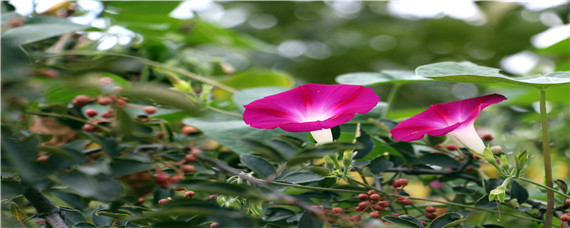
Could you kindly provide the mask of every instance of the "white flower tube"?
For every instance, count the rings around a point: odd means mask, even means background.
[[[454,130],[448,133],[457,139],[461,142],[468,148],[469,148],[478,154],[483,154],[485,149],[485,146],[482,140],[476,131],[473,124],[471,124],[464,127],[461,127]]]
[[[333,142],[333,138],[331,129],[322,129],[320,130],[312,131],[310,132],[312,136],[318,144],[323,144]]]

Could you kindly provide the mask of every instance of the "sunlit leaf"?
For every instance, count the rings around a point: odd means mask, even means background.
[[[360,85],[369,86],[387,83],[399,83],[421,81],[428,81],[432,79],[422,77],[417,75],[412,71],[390,70],[385,70],[380,72],[359,72],[343,74],[336,77],[336,81],[340,84]]]
[[[525,77],[510,77],[500,73],[500,69],[475,65],[475,64],[467,62],[442,62],[420,66],[416,70],[416,74],[421,76],[438,80],[467,83],[505,83],[531,87],[539,89],[546,89],[561,85],[570,84],[570,71],[555,72],[544,75],[531,76]]]
[[[89,28],[89,26],[74,23],[68,20],[61,18],[45,16],[35,16],[26,21],[26,22],[23,26],[10,29],[2,33],[2,42],[8,42],[14,45],[22,45],[69,33],[82,30]]]

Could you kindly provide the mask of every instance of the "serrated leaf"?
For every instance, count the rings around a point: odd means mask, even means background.
[[[415,72],[411,71],[389,70],[386,70],[381,72],[357,72],[344,74],[337,76],[335,80],[340,84],[360,85],[369,86],[387,83],[402,82],[427,81],[432,79],[430,79],[416,75]]]
[[[383,216],[382,218],[387,221],[394,224],[400,225],[404,227],[411,227],[418,228],[422,228],[424,227],[422,223],[413,217],[406,215],[402,215],[398,217],[390,216]]]
[[[274,174],[275,173],[275,169],[271,163],[265,159],[261,157],[253,155],[240,155],[240,157],[241,163],[247,167],[252,170],[262,178],[266,178]]]
[[[445,168],[457,168],[461,165],[456,160],[452,158],[447,155],[440,153],[429,153],[417,159],[418,162],[425,164],[434,165],[439,166]]]
[[[416,68],[416,74],[421,76],[438,80],[467,83],[505,83],[530,87],[540,89],[546,89],[561,85],[570,84],[570,71],[555,72],[544,75],[531,76],[527,77],[511,77],[501,74],[499,69],[475,65],[475,64],[468,62],[440,62],[442,63],[437,63],[425,65]]]
[[[450,213],[446,213],[438,217],[431,222],[429,227],[432,228],[445,228],[457,225],[462,221],[461,217],[462,216],[457,213],[451,212]]]

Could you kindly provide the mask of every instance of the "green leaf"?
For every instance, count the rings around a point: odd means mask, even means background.
[[[10,167],[12,167],[18,171],[18,175],[25,181],[29,183],[39,183],[41,179],[46,177],[40,174],[46,174],[46,171],[41,170],[38,166],[35,160],[37,156],[39,146],[40,142],[39,137],[35,136],[29,137],[22,139],[16,139],[15,137],[11,137],[8,133],[3,133],[1,136],[2,157],[7,159],[10,163]]]
[[[341,152],[342,151],[354,149],[354,144],[350,143],[329,143],[327,144],[321,145],[314,148],[304,150],[292,157],[287,160],[287,165],[290,166],[304,162],[314,159],[322,158],[325,156]]]
[[[35,16],[26,21],[26,23],[22,26],[10,29],[2,33],[2,42],[8,42],[14,45],[21,45],[34,42],[69,33],[82,30],[89,28],[89,26],[77,24],[65,19],[61,18],[46,16]]]
[[[456,160],[452,158],[447,155],[440,153],[429,153],[417,159],[418,162],[425,164],[434,165],[439,166],[445,168],[457,168],[461,165]]]
[[[530,87],[540,89],[546,89],[566,84],[570,84],[570,71],[555,72],[543,75],[524,77],[511,77],[501,74],[499,69],[475,65],[475,64],[467,62],[443,62],[420,66],[416,70],[416,74],[421,76],[438,80],[467,83],[505,83]]]
[[[383,216],[382,218],[387,221],[394,224],[400,225],[404,227],[424,228],[422,227],[424,227],[422,223],[420,221],[413,217],[408,215],[400,215],[399,217],[391,216]]]
[[[221,80],[221,82],[231,87],[238,89],[255,88],[253,87],[272,87],[277,90],[279,90],[274,87],[282,87],[289,88],[293,86],[294,82],[292,76],[284,72],[279,71],[267,70],[249,70],[251,71],[246,71],[235,74],[224,80]],[[230,97],[231,95],[229,92],[221,90],[214,90],[214,96],[220,99],[225,99]],[[273,90],[269,88],[268,91]],[[261,90],[264,92],[267,90]]]
[[[259,140],[246,138],[248,139],[241,139],[240,142],[242,142],[249,147],[254,151],[259,154],[275,162],[283,162],[286,160],[284,155],[282,154],[274,148],[270,146]]]
[[[431,222],[429,227],[432,228],[443,228],[455,226],[459,224],[462,220],[460,215],[458,213],[450,212],[451,213],[446,213],[438,217]]]
[[[298,227],[301,228],[306,228],[323,227],[324,224],[322,220],[321,220],[317,217],[309,212],[305,212],[302,216],[299,221]]]
[[[568,190],[568,186],[565,181],[564,181],[560,179],[557,179],[553,181],[555,182],[557,187],[561,189],[562,192],[567,192]]]
[[[377,174],[382,172],[392,167],[393,165],[394,164],[390,161],[388,159],[386,156],[379,156],[371,161],[368,167],[369,167],[371,171],[373,174]]]
[[[84,174],[76,170],[62,173],[56,176],[56,178],[60,183],[65,185],[78,194],[85,197],[90,197],[94,196],[97,192],[97,184],[95,180],[91,177]]]
[[[417,75],[412,71],[388,70],[380,72],[359,72],[344,74],[337,76],[335,80],[340,84],[361,85],[370,86],[387,83],[400,83],[420,81],[427,81],[432,79],[425,78]]]
[[[498,207],[498,205],[497,201],[489,201],[489,195],[485,195],[479,199],[475,204],[475,207],[485,209],[493,209]]]
[[[274,174],[275,172],[275,168],[267,160],[263,158],[258,156],[252,155],[242,154],[244,155],[240,155],[240,157],[241,163],[247,167],[252,170],[262,178],[266,178]]]
[[[262,218],[265,221],[274,222],[272,221],[277,221],[289,218],[295,215],[295,212],[285,208],[269,207],[271,208],[267,208],[263,211]]]
[[[111,172],[112,177],[120,177],[139,172],[152,169],[152,163],[148,162],[142,162],[138,160],[130,159],[119,158],[115,158],[110,164]]]
[[[243,111],[244,110],[243,106],[261,98],[279,93],[289,90],[289,88],[285,87],[255,87],[257,88],[246,89],[242,90],[239,92],[233,95],[233,100],[236,105]]]
[[[208,114],[203,117],[197,118],[187,118],[183,120],[184,124],[195,126],[201,130],[205,135],[238,154],[250,154],[254,152],[246,145],[239,139],[252,138],[262,141],[267,141],[282,135],[292,136],[306,141],[309,140],[306,133],[287,132],[280,129],[259,129],[253,128],[247,125],[240,119],[212,114]]]
[[[291,183],[304,183],[318,181],[324,179],[324,177],[315,173],[303,171],[299,171],[301,172],[297,172],[291,173],[277,179],[279,181]]]
[[[358,153],[354,156],[354,159],[359,159],[364,157],[367,155],[374,149],[375,145],[369,134],[367,133],[361,128],[360,131],[360,136],[355,140],[362,146],[358,150],[354,150]]]
[[[122,94],[128,97],[131,97],[135,99],[142,99],[147,100],[150,102],[156,103],[166,107],[174,108],[182,110],[191,115],[196,116],[200,115],[205,110],[205,106],[196,100],[192,100],[182,93],[173,90],[164,86],[159,85],[155,84],[136,84],[129,88],[125,89]]]
[[[521,184],[514,180],[511,180],[510,185],[511,186],[510,193],[511,199],[514,198],[516,198],[518,203],[521,204],[525,202],[529,198],[529,194],[528,192]]]

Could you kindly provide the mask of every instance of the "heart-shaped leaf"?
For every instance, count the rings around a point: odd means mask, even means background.
[[[423,81],[432,80],[427,78],[416,75],[413,71],[391,70],[386,70],[379,72],[358,72],[343,74],[336,77],[336,81],[340,84],[360,85],[369,86],[380,84],[389,83],[402,82],[402,83],[406,82]]]
[[[425,65],[416,68],[416,74],[421,76],[438,80],[455,82],[470,83],[505,83],[530,87],[544,90],[558,86],[570,84],[570,71],[555,72],[544,75],[540,75],[525,77],[510,77],[500,73],[500,69],[475,65],[475,64],[468,62],[440,62],[442,63],[437,63]]]

